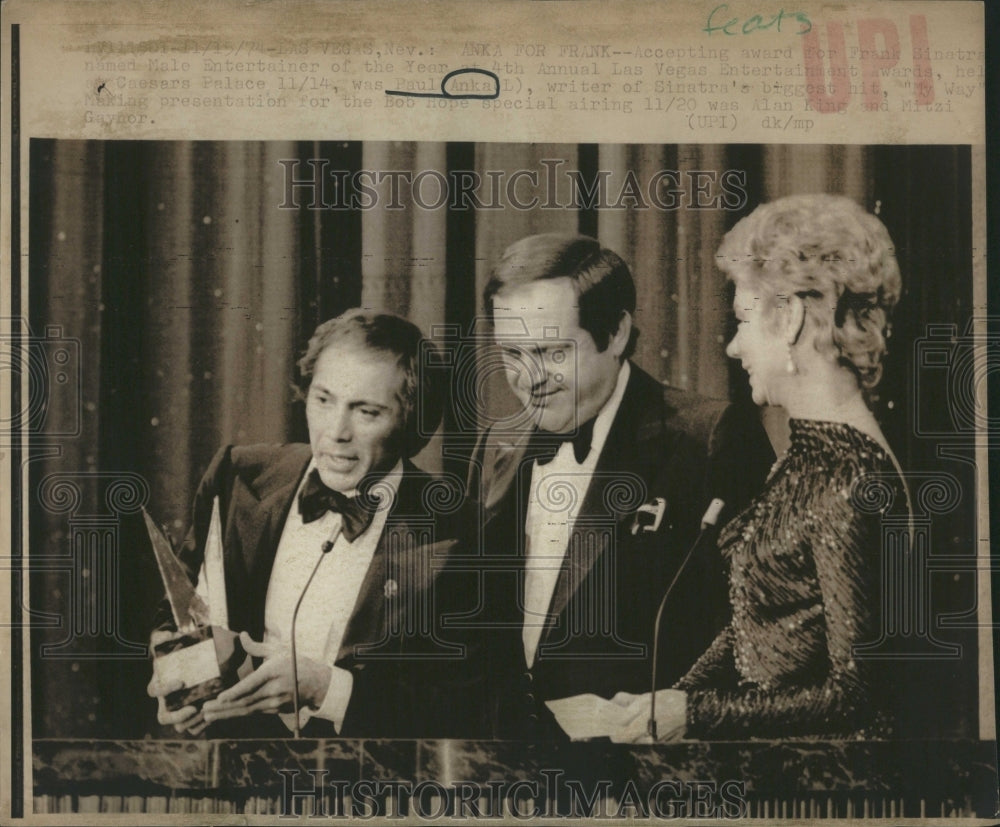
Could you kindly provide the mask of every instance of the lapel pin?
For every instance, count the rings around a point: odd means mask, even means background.
[[[384,594],[387,599],[391,599],[397,596],[399,591],[398,583],[393,579],[388,579],[384,585]]]
[[[665,499],[661,497],[657,497],[653,502],[642,505],[637,511],[635,519],[631,527],[631,534],[635,535],[639,533],[640,529],[645,532],[653,532],[657,531],[661,524],[666,508],[666,503]]]

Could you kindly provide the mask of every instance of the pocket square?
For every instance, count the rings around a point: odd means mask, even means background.
[[[633,523],[630,530],[632,535],[637,535],[640,530],[644,532],[655,532],[659,529],[666,511],[666,502],[664,498],[658,497],[651,502],[640,506],[636,513]]]

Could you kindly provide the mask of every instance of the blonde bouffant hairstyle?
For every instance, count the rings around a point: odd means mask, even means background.
[[[881,379],[891,312],[900,298],[902,283],[892,241],[883,223],[847,197],[824,194],[786,196],[761,206],[742,220],[725,236],[717,252],[718,265],[736,285],[745,285],[779,304],[793,296],[800,296],[817,329],[816,346],[821,353],[830,354],[854,371],[862,388],[873,389]]]

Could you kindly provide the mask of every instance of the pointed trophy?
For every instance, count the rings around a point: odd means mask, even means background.
[[[166,708],[172,711],[190,705],[198,707],[241,679],[241,665],[249,662],[237,634],[228,629],[227,608],[223,570],[222,537],[218,498],[216,497],[205,547],[204,563],[198,579],[198,588],[192,585],[169,540],[143,508],[143,516],[177,629],[176,635],[153,646],[154,671],[163,682],[183,681],[184,687],[165,696]]]

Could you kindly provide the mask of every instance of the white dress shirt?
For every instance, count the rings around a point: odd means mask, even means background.
[[[291,619],[296,604],[318,559],[323,558],[301,603],[296,622],[297,657],[307,657],[332,667],[333,672],[326,696],[318,709],[300,709],[300,727],[313,716],[332,721],[339,734],[353,688],[353,674],[334,665],[364,580],[374,555],[402,476],[402,462],[398,463],[373,490],[383,497],[370,526],[351,543],[340,532],[341,514],[328,511],[320,519],[304,524],[299,507],[299,493],[315,465],[312,461],[295,496],[278,545],[266,596],[264,642],[290,646]],[[322,547],[334,534],[338,536],[331,551],[324,555]],[[290,731],[294,729],[294,714],[280,714]]]
[[[577,463],[571,441],[563,443],[551,461],[542,466],[535,462],[532,471],[525,525],[526,551],[525,594],[525,613],[522,634],[526,663],[529,668],[533,665],[553,594],[568,547],[572,530],[608,434],[621,402],[630,373],[630,365],[626,360],[620,369],[614,391],[595,418],[590,450],[582,463]]]

